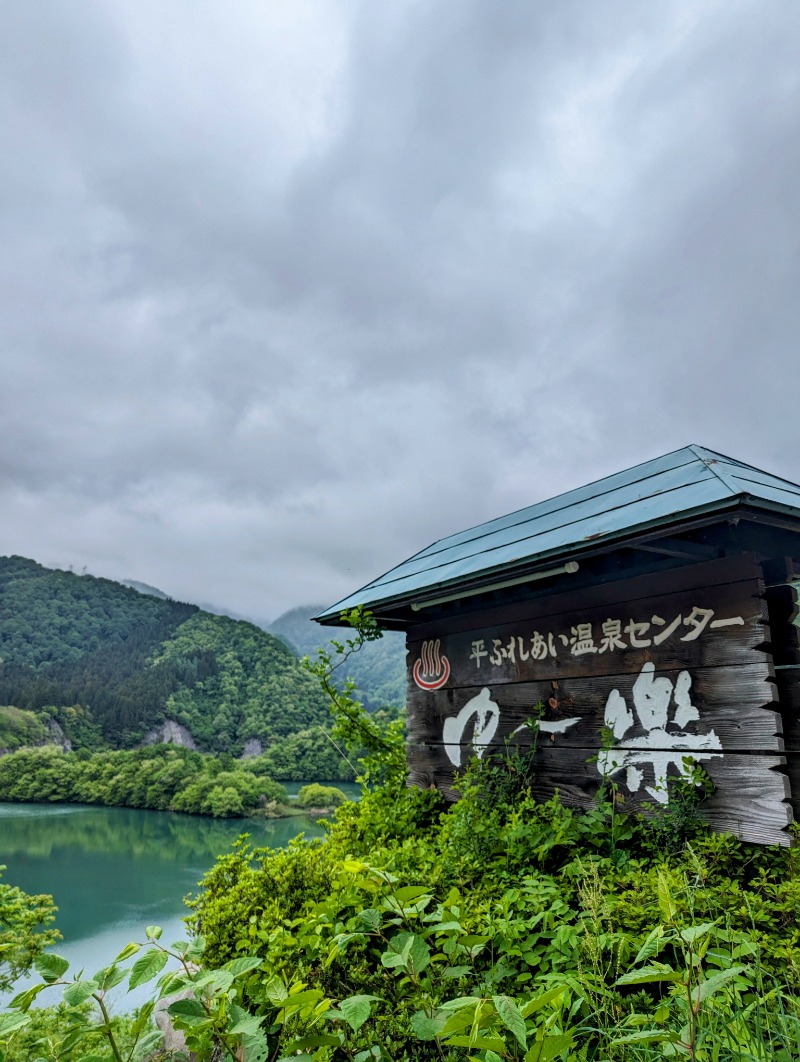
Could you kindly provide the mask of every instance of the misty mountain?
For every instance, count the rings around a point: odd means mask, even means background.
[[[151,731],[170,719],[188,729],[200,750],[240,753],[248,741],[268,746],[316,725],[329,723],[328,707],[315,679],[302,669],[294,652],[279,638],[250,623],[211,614],[191,605],[136,590],[110,580],[45,568],[31,559],[0,556],[0,704],[34,712],[59,724],[74,747],[133,747]]]
[[[372,709],[389,705],[400,707],[405,705],[406,685],[406,661],[405,636],[402,632],[386,631],[380,640],[366,644],[343,665],[342,679],[351,678],[355,681],[360,697],[367,708]],[[318,648],[331,649],[331,638],[343,642],[349,635],[345,628],[332,630],[313,622],[312,617],[324,610],[324,605],[296,607],[286,612],[267,627],[268,631],[279,637],[300,656],[314,657]]]

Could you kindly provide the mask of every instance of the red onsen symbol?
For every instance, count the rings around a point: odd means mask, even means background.
[[[434,641],[425,641],[422,645],[419,659],[414,663],[413,674],[414,680],[418,687],[424,690],[435,690],[440,688],[448,681],[450,674],[450,666],[447,657],[440,654],[440,639]]]

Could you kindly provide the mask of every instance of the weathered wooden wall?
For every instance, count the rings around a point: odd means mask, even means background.
[[[472,754],[493,755],[510,744],[529,744],[532,731],[525,725],[538,703],[545,706],[537,740],[535,792],[544,799],[558,789],[564,802],[586,807],[593,801],[605,772],[617,781],[629,807],[666,800],[665,778],[684,770],[683,757],[692,756],[710,773],[716,792],[703,808],[708,821],[745,839],[767,843],[790,843],[786,828],[792,817],[790,777],[799,756],[788,770],[782,735],[785,727],[800,750],[800,667],[777,671],[796,706],[779,703],[770,642],[778,626],[787,645],[780,648],[781,658],[800,665],[800,641],[795,628],[774,616],[771,633],[762,570],[751,554],[590,587],[581,591],[421,624],[408,631],[408,716],[411,781],[421,786],[435,785],[454,797],[453,776]],[[604,748],[603,728],[614,730],[612,743]]]

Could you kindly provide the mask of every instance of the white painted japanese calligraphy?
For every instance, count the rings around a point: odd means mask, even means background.
[[[599,751],[596,769],[606,778],[626,769],[625,784],[632,793],[639,790],[646,776],[652,773],[653,785],[645,784],[644,789],[660,803],[668,802],[667,781],[670,767],[674,767],[683,778],[690,775],[683,759],[688,756],[699,761],[721,755],[721,742],[714,729],[698,734],[668,731],[669,724],[681,727],[699,720],[699,712],[691,702],[691,677],[688,671],[681,671],[674,685],[667,677],[656,677],[654,663],[646,662],[632,687],[633,712],[618,689],[611,690],[605,708],[605,722],[619,743],[616,747]],[[635,737],[625,737],[636,725],[637,720],[646,733]],[[670,716],[670,703],[675,706]]]
[[[446,719],[443,728],[444,748],[449,759],[456,767],[460,766],[462,751],[461,742],[469,722],[474,717],[473,733],[470,743],[474,748],[477,756],[481,758],[496,732],[500,718],[500,710],[497,704],[491,700],[489,688],[484,687],[479,694],[467,702],[456,716]]]

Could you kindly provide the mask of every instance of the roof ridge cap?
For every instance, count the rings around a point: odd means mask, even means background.
[[[746,493],[737,487],[736,483],[728,474],[723,472],[717,467],[719,460],[723,455],[717,455],[714,451],[710,451],[696,444],[690,444],[688,448],[692,451],[695,455],[708,469],[712,474],[720,480],[723,484],[735,497]],[[714,455],[707,457],[704,454]]]

